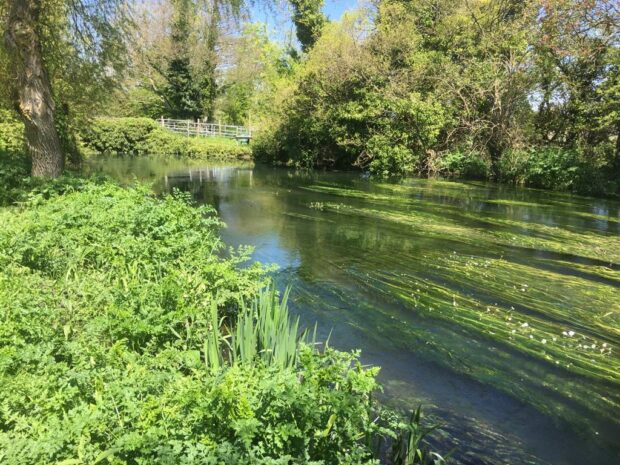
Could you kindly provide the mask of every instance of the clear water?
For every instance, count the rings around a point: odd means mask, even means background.
[[[280,266],[274,276],[281,287],[292,285],[292,305],[308,326],[317,321],[323,338],[331,332],[331,344],[342,349],[362,349],[364,363],[382,366],[383,401],[409,410],[422,403],[431,418],[446,425],[433,439],[434,445],[444,451],[455,448],[453,464],[620,464],[620,202],[486,184],[413,179],[397,183],[370,182],[358,173],[299,172],[249,165],[211,165],[153,159],[111,159],[91,161],[87,170],[104,172],[125,181],[136,178],[151,181],[158,192],[175,188],[190,192],[197,201],[214,205],[227,225],[222,237],[230,245],[250,244],[255,248],[253,259]]]

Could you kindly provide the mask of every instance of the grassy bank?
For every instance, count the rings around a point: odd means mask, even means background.
[[[195,158],[224,159],[251,158],[251,149],[246,145],[242,145],[234,140],[221,137],[190,137],[172,132],[162,128],[153,120],[146,118],[98,118],[82,131],[81,138],[83,145],[87,152],[102,155],[127,155],[131,156],[160,155]]]
[[[378,370],[361,367],[357,354],[342,353],[315,343],[312,337],[299,335],[299,326],[273,291],[265,289],[265,268],[259,265],[238,266],[249,258],[247,249],[225,253],[219,237],[220,221],[209,207],[194,207],[184,195],[155,198],[145,186],[124,189],[104,181],[76,180],[61,193],[31,193],[26,203],[0,210],[0,314],[4,323],[0,332],[0,462],[10,464],[114,464],[225,463],[286,464],[291,463],[358,464],[377,463],[378,449],[403,463],[412,443],[417,449],[421,430],[416,416],[409,424],[378,410],[370,399],[379,386],[374,378]],[[421,450],[419,463],[443,463]],[[390,454],[380,444],[387,439],[393,443]]]

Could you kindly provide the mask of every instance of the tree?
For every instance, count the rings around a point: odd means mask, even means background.
[[[229,57],[224,64],[220,80],[216,105],[217,111],[217,118],[230,124],[259,126],[269,112],[274,108],[274,97],[273,93],[280,85],[280,80],[285,79],[290,71],[293,59],[285,53],[285,49],[279,44],[270,40],[266,25],[259,23],[252,23],[244,26],[240,33],[230,37],[227,47]]]
[[[566,147],[579,149],[592,159],[602,154],[594,153],[601,148],[614,154],[615,163],[620,167],[620,95],[618,88],[620,69],[620,9],[615,2],[607,0],[545,0],[541,2],[540,31],[534,42],[536,53],[536,67],[538,86],[538,109],[535,123],[540,142],[544,144],[559,144]],[[610,143],[614,135],[617,139],[615,144]]]
[[[296,27],[296,34],[304,52],[307,52],[316,43],[327,20],[322,11],[324,0],[290,0],[293,10],[293,21]]]
[[[6,11],[4,23],[4,47],[9,60],[11,99],[25,125],[26,146],[32,161],[32,175],[39,177],[57,177],[62,173],[66,152],[72,139],[70,134],[64,133],[70,127],[71,108],[92,108],[102,97],[121,71],[124,63],[124,31],[128,23],[125,8],[119,0],[104,0],[97,2],[82,0],[1,0],[0,11]]]
[[[190,66],[190,38],[192,30],[192,19],[194,15],[194,5],[192,0],[173,0],[174,12],[171,27],[171,39],[172,51],[165,74],[167,85],[164,90],[164,97],[167,104],[170,116],[175,118],[192,119],[202,116],[201,102],[202,98],[201,90]]]
[[[41,10],[36,0],[12,0],[9,13],[5,35],[5,41],[11,57],[15,76],[18,109],[24,123],[27,148],[32,160],[32,175],[36,177],[59,177],[64,167],[64,157],[54,120],[55,106],[49,78],[43,60],[43,55],[36,24],[40,21]]]
[[[226,32],[223,27],[228,24],[233,30],[244,4],[243,0],[168,0],[160,4],[160,8],[153,12],[149,7],[142,15],[139,36],[141,44],[134,49],[135,68],[138,84],[130,83],[129,87],[143,86],[162,98],[165,104],[164,114],[177,118],[192,119],[203,117],[212,121],[215,112],[218,93],[218,67],[222,64],[221,41]],[[148,76],[148,82],[144,83],[144,76]],[[154,48],[158,48],[162,52],[156,53]],[[154,34],[152,28],[157,29]]]
[[[217,95],[217,87],[216,72],[218,63],[216,49],[219,34],[220,8],[224,5],[220,5],[220,0],[213,0],[209,8],[209,17],[208,28],[205,34],[205,47],[206,55],[202,72],[203,75],[201,85],[204,115],[208,121],[213,121],[215,109],[215,102]]]

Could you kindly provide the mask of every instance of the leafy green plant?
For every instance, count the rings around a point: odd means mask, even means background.
[[[10,112],[6,110],[0,109],[0,152],[12,156],[20,155],[25,152],[24,129],[23,123],[22,123]]]
[[[342,353],[325,346],[319,351],[312,338],[299,331],[298,320],[289,315],[286,292],[281,300],[273,287],[265,287],[263,266],[238,267],[248,257],[245,249],[221,259],[220,223],[212,209],[194,207],[186,195],[177,194],[156,198],[145,185],[124,189],[104,181],[81,183],[59,192],[47,187],[18,206],[0,210],[0,317],[3,323],[0,333],[0,461],[8,465],[109,463],[114,464],[284,463],[377,464],[364,438],[376,434],[371,398],[378,385],[375,377],[378,369],[362,367],[357,353]]]
[[[100,154],[146,155],[145,148],[151,134],[158,129],[157,123],[153,120],[146,118],[124,118],[120,119],[112,118],[99,118],[82,131],[82,142],[90,149]]]
[[[440,175],[452,178],[477,179],[487,179],[490,175],[490,170],[489,161],[479,153],[475,152],[470,153],[462,151],[453,151],[442,155],[439,160],[438,169]]]
[[[449,457],[443,457],[423,446],[423,441],[430,433],[438,428],[438,424],[427,428],[422,425],[422,420],[421,407],[418,407],[412,414],[408,422],[402,426],[399,433],[393,442],[390,449],[389,458],[390,463],[394,465],[445,465]]]
[[[211,369],[218,370],[226,365],[259,363],[264,366],[291,369],[297,367],[300,344],[316,346],[315,336],[309,341],[307,331],[299,332],[299,318],[293,320],[289,314],[287,303],[290,289],[286,290],[282,299],[278,297],[275,287],[272,283],[260,290],[247,307],[243,301],[235,319],[219,316],[216,304],[211,306],[208,316],[208,329],[203,350],[205,363]]]
[[[250,147],[238,144],[235,140],[217,138],[190,137],[173,133],[162,128],[153,120],[146,118],[98,118],[89,125],[82,133],[82,141],[86,148],[97,154],[108,155],[128,155],[132,156],[161,155],[196,158],[215,158],[219,159],[248,157],[251,153]]]

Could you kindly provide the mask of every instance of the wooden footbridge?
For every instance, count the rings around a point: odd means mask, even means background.
[[[222,137],[234,139],[240,142],[244,142],[249,144],[252,137],[251,130],[243,126],[227,125],[197,121],[168,119],[162,117],[159,121],[160,126],[176,133],[183,134],[188,136],[215,137]]]

